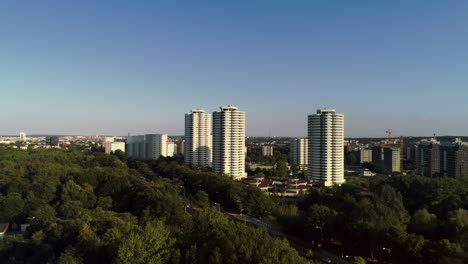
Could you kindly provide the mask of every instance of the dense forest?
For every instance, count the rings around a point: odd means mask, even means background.
[[[286,240],[274,238],[263,228],[257,228],[230,220],[208,204],[188,211],[183,196],[184,190],[180,180],[158,177],[145,163],[131,164],[135,169],[129,167],[121,155],[107,155],[102,153],[79,150],[68,151],[60,150],[30,150],[0,149],[0,222],[11,224],[6,237],[0,240],[0,263],[279,263],[307,263]],[[27,232],[19,232],[21,224],[31,223]],[[247,207],[251,213],[261,213],[257,207]],[[239,194],[241,201],[247,203],[248,194]],[[203,202],[203,193],[198,192],[198,201]]]
[[[250,215],[261,217],[273,217],[280,223],[287,234],[309,241],[322,242],[326,248],[340,255],[365,256],[369,261],[407,263],[468,263],[468,178],[429,178],[418,176],[351,178],[343,185],[330,188],[314,188],[296,201],[290,201],[274,196],[266,196],[256,188],[207,172],[197,172],[183,166],[180,159],[163,159],[141,163],[138,167],[144,171],[150,171],[167,178],[180,180],[191,194],[201,189],[206,192],[211,200],[219,203],[228,210],[237,210],[241,207]]]
[[[365,257],[368,261],[398,263],[468,263],[468,179],[439,178],[435,179],[416,176],[357,178],[351,178],[342,186],[330,188],[315,188],[294,201],[267,195],[258,189],[210,172],[200,171],[183,165],[183,156],[142,162],[125,159],[123,153],[108,155],[95,150],[30,150],[0,149],[0,222],[10,223],[9,235],[0,240],[0,260],[4,263],[311,263],[313,254],[307,259],[300,256],[287,240],[272,237],[266,229],[228,219],[220,211],[242,212],[246,215],[280,223],[285,233],[302,240],[319,242],[328,250],[340,254]],[[19,233],[20,225],[30,221],[31,225],[27,232]]]

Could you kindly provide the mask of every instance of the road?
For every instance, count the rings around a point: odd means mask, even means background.
[[[336,255],[321,248],[314,247],[312,244],[295,237],[285,234],[282,229],[278,224],[266,221],[262,219],[251,217],[244,214],[244,215],[222,211],[223,214],[227,217],[234,220],[251,224],[257,226],[264,226],[268,230],[270,234],[279,237],[286,238],[289,242],[302,256],[306,256],[307,250],[312,250],[314,255],[314,259],[321,261],[325,263],[327,262],[323,260],[331,260],[331,263],[346,264],[350,262]]]

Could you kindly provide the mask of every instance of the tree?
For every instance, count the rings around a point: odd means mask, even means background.
[[[365,259],[359,256],[354,256],[352,260],[352,264],[365,264],[367,263]]]
[[[5,198],[1,199],[0,204],[0,208],[2,208],[0,211],[0,221],[5,222],[10,222],[14,220],[23,210],[24,206],[25,205],[23,200],[22,199],[21,194],[14,192],[10,192]]]
[[[209,206],[209,198],[207,193],[203,191],[197,191],[197,192],[194,197],[194,200],[195,204],[203,208],[205,208]]]
[[[175,242],[172,238],[171,240],[169,231],[163,223],[158,221],[158,222],[147,223],[143,228],[136,226],[132,228],[127,238],[124,238],[118,249],[116,263],[134,263],[138,264],[149,263],[154,264],[165,263],[170,257],[172,248]]]
[[[58,264],[82,264],[83,262],[82,258],[81,257],[77,252],[75,248],[71,247],[69,247],[61,254],[58,260]]]
[[[281,178],[288,177],[288,174],[289,170],[286,161],[280,158],[281,159],[277,159],[274,171],[275,172],[275,176],[277,176]]]

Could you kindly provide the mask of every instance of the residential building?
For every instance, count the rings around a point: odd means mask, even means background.
[[[207,167],[211,166],[212,145],[211,132],[211,116],[203,110],[197,109],[198,110],[193,110],[189,113],[185,115],[185,138],[183,150],[185,163],[193,165],[197,167]]]
[[[301,170],[307,169],[308,161],[308,139],[306,138],[296,138],[291,140],[290,147],[290,156],[291,164],[294,165],[298,166]]]
[[[60,140],[58,136],[46,136],[45,139],[45,145],[47,146],[58,147],[59,145]]]
[[[167,156],[167,144],[168,138],[167,134],[147,134],[145,136],[146,158],[147,159],[157,159],[162,156],[164,157]]]
[[[166,156],[168,157],[172,157],[177,154],[177,144],[173,141],[168,141],[167,146],[167,152]]]
[[[372,162],[377,171],[382,173],[389,174],[397,172],[401,172],[400,148],[389,145],[380,145],[372,147]]]
[[[238,180],[246,176],[245,167],[245,112],[240,112],[236,106],[227,106],[225,107],[220,107],[220,111],[215,111],[213,114],[213,171],[217,173],[229,175],[234,179]]]
[[[431,139],[422,141],[417,144],[416,152],[416,156],[417,174],[428,177],[434,177],[439,175],[440,171],[440,142],[433,138]]]
[[[149,159],[157,159],[161,156],[167,156],[167,141],[168,139],[167,134],[145,134],[147,135],[129,136],[127,139],[127,157],[129,158],[142,160]]]
[[[126,146],[125,142],[105,142],[104,149],[105,147],[105,153],[109,154],[118,150],[125,152],[125,146]]]
[[[360,149],[360,163],[372,163],[372,149]]]
[[[344,115],[336,113],[335,109],[320,109],[314,114],[308,116],[308,177],[312,178],[313,184],[323,186],[330,186],[334,184],[342,184],[344,181]]]
[[[439,147],[440,163],[440,176],[449,177],[468,177],[468,144],[460,141],[456,141],[454,142],[442,142]]]
[[[273,150],[273,146],[265,145],[263,146],[262,147],[262,156],[273,156],[274,153],[273,152],[274,148]]]

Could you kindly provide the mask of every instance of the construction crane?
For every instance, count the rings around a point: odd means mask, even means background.
[[[387,142],[385,143],[390,144],[391,140],[391,133],[392,133],[390,129],[387,129],[386,133],[387,135]]]

